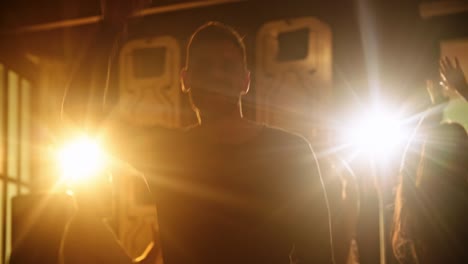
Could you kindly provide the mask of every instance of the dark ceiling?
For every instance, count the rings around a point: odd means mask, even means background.
[[[28,0],[21,0],[9,1],[3,0],[0,5],[0,29],[14,29],[19,27],[63,20],[68,19],[79,18],[98,15],[100,14],[100,0],[38,0],[34,1]],[[186,2],[194,2],[198,0],[153,0],[151,6],[152,7],[161,6]]]

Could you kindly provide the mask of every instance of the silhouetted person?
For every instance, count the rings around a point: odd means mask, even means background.
[[[393,249],[398,260],[402,263],[468,263],[468,255],[466,248],[468,241],[468,187],[468,141],[467,133],[461,125],[454,123],[440,123],[442,114],[437,112],[424,120],[407,150],[401,172],[401,177],[396,198],[396,203],[394,220]],[[463,96],[467,96],[468,86],[458,62],[453,65],[450,60],[446,58],[441,63],[441,72],[447,88],[442,89],[454,89]],[[433,105],[444,103],[443,92],[436,87],[430,86],[429,89]]]
[[[110,216],[110,212],[112,195],[112,187],[108,174],[102,173],[89,178],[85,181],[75,183],[73,187],[74,195],[76,203],[76,211],[67,224],[62,239],[59,255],[59,264],[88,263],[88,264],[123,263],[155,263],[156,257],[158,253],[152,242],[143,254],[135,260],[131,258],[119,242],[114,230],[106,223],[105,216]]]
[[[230,27],[217,22],[210,22],[198,28],[192,36],[188,45],[186,66],[181,74],[184,91],[189,94],[192,105],[199,118],[199,125],[181,133],[179,142],[166,154],[168,161],[154,167],[155,171],[147,177],[156,199],[164,262],[168,264],[191,263],[290,263],[332,263],[329,215],[323,186],[315,158],[309,144],[302,138],[289,133],[245,120],[242,116],[241,99],[249,90],[250,75],[246,65],[245,46],[239,34]]]
[[[316,160],[309,144],[302,138],[283,131],[250,122],[242,118],[240,98],[249,91],[250,75],[246,65],[245,45],[237,32],[220,23],[208,23],[197,30],[191,39],[188,48],[186,68],[181,73],[184,87],[199,118],[199,125],[186,131],[175,131],[167,138],[155,131],[156,144],[146,144],[145,151],[138,151],[131,143],[135,138],[127,138],[123,141],[114,141],[115,146],[126,143],[137,156],[128,155],[124,147],[117,155],[128,161],[145,174],[156,202],[161,243],[165,264],[210,263],[299,263],[332,263],[332,254],[329,215],[325,193]],[[109,27],[104,23],[97,47],[109,54],[109,50],[102,47],[115,42],[118,22]],[[107,64],[102,62],[103,54],[97,53],[87,61],[99,61],[94,68],[94,74],[107,73],[101,69]],[[64,107],[64,111],[80,115],[80,111],[73,111],[83,107],[83,101],[71,100],[69,105],[79,107]],[[105,85],[104,78],[97,78],[93,86]],[[126,19],[123,13],[114,17]],[[90,121],[80,122],[87,125]]]
[[[326,191],[330,207],[334,251],[335,255],[335,260],[337,264],[344,263],[359,263],[359,258],[357,240],[357,228],[359,212],[359,191],[356,176],[347,162],[335,155],[328,155],[319,159],[320,163],[320,168],[322,172]]]
[[[111,155],[113,150],[125,149],[127,155],[138,155],[128,147],[128,142],[136,139],[129,137],[122,141],[122,135],[127,136],[135,130],[142,131],[117,120],[113,120],[112,112],[103,105],[110,78],[110,66],[117,53],[127,21],[132,14],[148,2],[144,0],[102,0],[103,21],[97,25],[97,32],[80,61],[68,85],[64,98],[62,111],[64,124],[69,129],[88,133],[89,136],[103,135],[114,136],[114,132],[120,135],[113,143],[105,136]],[[154,243],[149,244],[146,252],[140,257],[134,260],[130,257],[120,243],[113,229],[104,221],[103,212],[111,210],[110,193],[111,184],[104,175],[96,175],[88,182],[74,186],[77,208],[76,212],[67,225],[62,240],[60,252],[60,264],[77,263],[155,263],[158,251]],[[108,131],[112,128],[116,131]]]

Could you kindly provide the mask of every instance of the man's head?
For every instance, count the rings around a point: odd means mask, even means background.
[[[239,97],[247,93],[249,88],[250,80],[250,74],[246,66],[246,56],[244,43],[238,33],[230,27],[218,22],[208,22],[197,29],[190,39],[187,49],[187,55],[186,66],[182,72],[182,78],[183,90],[189,93],[193,106],[198,110],[203,118],[217,118],[222,117],[235,111],[239,111],[238,106]]]

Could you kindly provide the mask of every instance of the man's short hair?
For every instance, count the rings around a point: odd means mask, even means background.
[[[190,55],[199,45],[203,45],[208,42],[223,41],[228,41],[235,45],[239,50],[243,57],[244,65],[247,65],[246,52],[246,48],[243,39],[237,31],[233,28],[227,25],[220,22],[215,21],[211,21],[206,23],[201,26],[191,35],[187,48],[186,61],[186,65],[188,66]]]

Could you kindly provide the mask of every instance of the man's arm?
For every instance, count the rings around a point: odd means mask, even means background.
[[[333,257],[330,216],[327,198],[324,187],[318,163],[314,154],[310,148],[306,149],[299,159],[300,164],[295,172],[299,175],[297,185],[296,201],[291,213],[293,239],[294,243],[290,257],[290,263],[334,263]]]
[[[102,118],[103,112],[103,100],[109,76],[109,72],[111,60],[117,48],[117,41],[122,29],[113,26],[105,21],[99,24],[94,37],[82,58],[79,61],[66,88],[62,104],[62,115],[73,122],[80,127],[87,127],[98,121]]]
[[[98,26],[97,30],[89,46],[75,68],[66,89],[62,104],[62,116],[72,120],[76,125],[84,129],[91,128],[99,123],[104,117],[104,102],[110,76],[110,67],[112,60],[116,57],[119,46],[119,42],[125,30],[127,22],[134,13],[152,2],[149,0],[101,0],[103,20]]]
[[[440,65],[439,69],[442,82],[427,81],[426,88],[431,100],[431,106],[426,111],[414,129],[409,141],[408,141],[402,161],[405,162],[405,157],[415,152],[420,153],[418,151],[422,148],[422,143],[425,139],[428,133],[434,129],[438,128],[443,119],[443,109],[447,106],[449,99],[444,90],[454,90],[466,100],[468,99],[468,83],[459,62],[457,58],[454,58],[453,62],[447,57],[440,60]],[[401,166],[402,173],[407,173],[403,170],[409,170]],[[413,160],[412,158],[408,158],[409,160]]]

